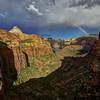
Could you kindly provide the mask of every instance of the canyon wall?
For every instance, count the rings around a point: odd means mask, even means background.
[[[17,71],[20,72],[20,70],[26,67],[30,67],[31,66],[33,62],[32,62],[34,57],[44,56],[45,55],[49,55],[53,53],[52,49],[49,42],[48,41],[48,40],[43,38],[39,36],[34,34],[28,35],[22,32],[18,27],[14,27],[13,29],[8,32],[8,31],[1,29],[0,30],[0,41],[6,44],[7,46],[7,48],[11,49],[13,53],[14,57],[14,61],[15,65]],[[7,63],[9,63],[10,57],[10,53],[8,56],[9,58],[7,59],[9,59]],[[5,48],[3,51],[5,52],[2,52],[6,54],[6,51]],[[6,58],[6,55],[5,56]]]

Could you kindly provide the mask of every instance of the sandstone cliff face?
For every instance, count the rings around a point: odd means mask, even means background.
[[[26,67],[27,66],[31,66],[33,58],[34,57],[45,55],[49,55],[49,54],[53,53],[52,50],[51,46],[50,48],[50,42],[49,44],[48,40],[46,40],[36,35],[32,34],[33,35],[28,35],[22,32],[18,27],[14,27],[13,29],[8,32],[8,31],[1,29],[0,30],[0,41],[1,41],[7,44],[7,47],[12,50],[14,57],[15,66],[17,71],[20,72],[20,70]],[[9,62],[10,61],[6,62],[9,63]],[[5,50],[4,51],[5,53]],[[6,55],[5,56],[6,58]],[[10,57],[9,58],[10,60]]]

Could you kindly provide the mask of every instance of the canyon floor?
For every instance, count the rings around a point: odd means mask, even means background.
[[[99,97],[100,89],[100,85],[97,84],[96,76],[92,71],[90,67],[91,63],[92,59],[93,60],[91,55],[88,56],[88,54],[80,54],[79,49],[81,48],[77,45],[73,47],[67,47],[63,49],[60,51],[56,52],[56,54],[43,57],[35,58],[35,61],[44,62],[44,64],[46,67],[40,70],[33,66],[32,68],[28,68],[25,70],[20,74],[17,76],[19,77],[13,86],[14,87],[11,87],[7,93],[7,100],[99,100],[100,96]]]

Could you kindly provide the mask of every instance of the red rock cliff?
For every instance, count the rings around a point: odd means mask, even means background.
[[[22,32],[18,27],[14,27],[14,28],[9,31],[9,32],[5,30],[1,29],[0,30],[0,41],[4,42],[5,43],[6,43],[8,48],[12,49],[14,56],[15,68],[16,66],[17,71],[19,71],[27,66],[31,66],[33,58],[34,57],[45,55],[49,55],[49,54],[53,53],[50,44],[47,39],[41,38],[41,37],[34,34],[30,35],[28,35]]]

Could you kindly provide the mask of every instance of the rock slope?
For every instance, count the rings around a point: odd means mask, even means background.
[[[47,39],[45,39],[39,36],[34,34],[28,35],[24,33],[16,26],[12,28],[9,32],[5,30],[1,29],[0,30],[0,41],[1,41],[7,44],[7,47],[13,51],[14,59],[15,66],[17,71],[19,71],[27,66],[31,66],[33,58],[34,57],[44,55],[48,55],[52,53],[53,53],[50,44]],[[6,51],[7,50],[3,51],[6,52]]]

